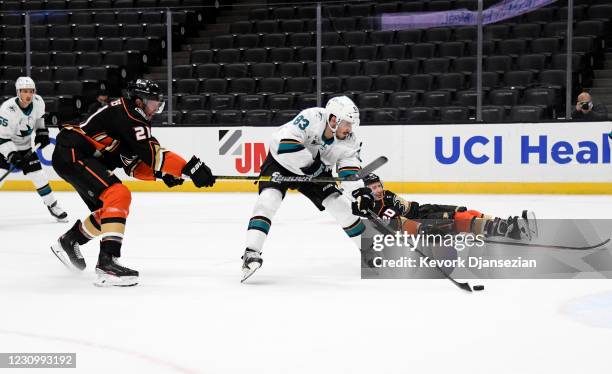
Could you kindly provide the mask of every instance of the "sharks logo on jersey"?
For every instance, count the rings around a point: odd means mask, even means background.
[[[38,95],[34,95],[33,99],[30,105],[23,109],[19,106],[17,97],[6,100],[0,107],[0,139],[7,140],[0,147],[0,153],[6,156],[13,151],[27,150],[31,148],[31,137],[34,131],[40,128],[44,128],[44,122],[43,118],[45,111],[45,105],[43,99]]]

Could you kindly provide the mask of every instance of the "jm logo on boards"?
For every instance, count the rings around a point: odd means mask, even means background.
[[[234,167],[236,171],[242,174],[253,173],[259,173],[263,162],[267,154],[265,143],[261,142],[240,142],[242,135],[242,130],[219,130],[218,134],[219,138],[219,155],[223,156],[228,155],[237,156],[234,161]]]

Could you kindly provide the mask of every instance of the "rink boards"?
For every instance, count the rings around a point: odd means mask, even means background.
[[[566,123],[459,125],[361,126],[356,133],[363,144],[361,155],[364,163],[380,155],[386,155],[390,161],[377,172],[386,182],[387,188],[406,193],[519,193],[612,194],[611,143],[609,136],[612,124],[608,122]],[[216,175],[257,175],[267,152],[267,143],[276,127],[184,127],[162,128],[153,128],[153,133],[163,146],[187,157],[195,153],[209,165]],[[160,182],[144,182],[125,177],[122,171],[116,172],[135,191],[256,191],[253,182],[244,181],[218,182],[213,189],[199,190],[189,183],[171,190]],[[53,144],[40,154],[54,188],[61,190],[70,188],[58,177],[50,166]],[[14,173],[4,185],[3,190],[26,190],[33,188],[21,173]],[[52,128],[52,137],[58,132]]]

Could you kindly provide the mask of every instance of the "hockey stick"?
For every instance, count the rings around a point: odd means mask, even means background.
[[[368,209],[368,217],[380,231],[388,235],[395,235],[395,232],[385,224],[383,220],[375,214],[372,210]],[[452,277],[448,274],[436,264],[434,264],[436,269],[446,278],[450,280],[454,284],[461,289],[468,292],[472,292],[472,289],[468,282],[459,282]],[[429,256],[425,255],[421,250],[416,247],[414,249],[421,257],[428,258]]]
[[[484,240],[485,243],[508,245],[514,246],[529,247],[550,249],[571,250],[587,250],[596,249],[605,245],[611,241],[610,237],[602,242],[588,246],[574,246],[552,245],[532,243],[514,242],[506,241],[488,240]]]
[[[1,182],[18,167],[14,166],[16,165],[11,164],[8,170],[1,176],[0,177],[0,182]],[[31,149],[25,154],[24,158],[28,158],[29,157],[40,148],[40,144],[38,143]]]
[[[219,180],[250,180],[262,182],[273,182],[280,183],[284,182],[297,183],[305,183],[309,182],[314,183],[329,183],[349,181],[357,181],[362,179],[366,176],[382,166],[388,161],[388,158],[384,156],[380,156],[365,166],[355,174],[343,178],[337,177],[322,177],[302,176],[298,175],[292,176],[284,176],[277,172],[270,176],[236,176],[220,175],[215,177]]]

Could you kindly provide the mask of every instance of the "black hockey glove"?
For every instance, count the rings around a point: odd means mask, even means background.
[[[17,168],[22,169],[27,165],[28,161],[28,154],[25,154],[21,152],[18,152],[14,151],[9,154],[7,158],[8,162],[13,165]]]
[[[216,181],[216,177],[212,173],[210,168],[203,162],[194,155],[185,166],[182,171],[182,173],[189,176],[193,182],[197,187],[212,187]]]
[[[170,188],[174,187],[178,185],[182,185],[184,181],[182,178],[177,178],[170,174],[163,174],[160,172],[156,172],[155,174],[156,178],[160,179]]]
[[[352,196],[357,200],[352,203],[352,211],[353,215],[364,217],[368,217],[369,213],[368,210],[372,208],[374,204],[374,197],[370,188],[366,187],[362,187],[353,191]]]
[[[42,149],[48,145],[50,144],[49,132],[48,129],[40,129],[36,130],[36,135],[34,140],[35,144],[40,144],[40,149]]]
[[[311,177],[316,177],[318,176],[325,171],[326,167],[321,160],[319,151],[313,161],[311,165],[301,168],[302,172],[306,175],[313,176]]]

